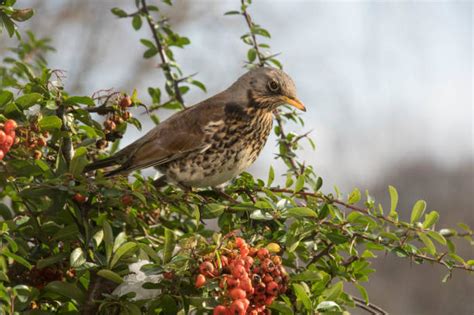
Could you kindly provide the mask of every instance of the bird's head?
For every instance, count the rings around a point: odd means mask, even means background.
[[[273,110],[281,105],[287,104],[293,106],[302,111],[306,111],[306,109],[302,102],[297,98],[295,85],[292,79],[283,71],[275,68],[264,67],[251,70],[239,78],[237,82],[233,85],[240,91],[245,91],[245,97],[249,99],[248,103],[252,106]]]

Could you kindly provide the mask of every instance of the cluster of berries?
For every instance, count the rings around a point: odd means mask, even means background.
[[[131,97],[125,94],[118,103],[119,106],[119,110],[110,114],[104,122],[103,124],[106,135],[106,139],[101,139],[96,142],[96,147],[99,149],[103,149],[107,147],[109,141],[114,141],[117,137],[116,130],[119,125],[131,118],[131,114],[127,109],[132,105],[132,101]]]
[[[7,273],[9,278],[12,283],[25,283],[31,286],[41,289],[45,287],[49,283],[53,281],[63,281],[66,279],[71,279],[75,278],[76,274],[76,270],[73,268],[64,268],[63,264],[53,265],[47,267],[41,268],[35,266],[30,270],[14,262],[10,267]]]
[[[47,146],[47,138],[49,137],[49,133],[46,131],[41,132],[36,122],[32,122],[29,127],[19,128],[18,131],[21,138],[21,144],[28,150],[32,150],[34,159],[39,159],[42,157],[42,153],[41,148]]]
[[[8,152],[13,144],[15,143],[16,136],[15,129],[17,128],[17,124],[14,120],[10,119],[3,124],[0,124],[0,160],[2,160]]]
[[[278,295],[284,293],[287,289],[289,277],[286,271],[282,265],[281,257],[277,255],[271,255],[267,248],[252,248],[246,243],[244,239],[237,237],[231,249],[224,249],[218,260],[217,258],[206,260],[201,263],[195,285],[198,288],[203,286],[207,281],[219,280],[219,289],[216,293],[221,305],[214,307],[213,315],[240,315],[249,314],[253,315],[264,314],[269,314],[270,312],[266,307],[271,304]]]

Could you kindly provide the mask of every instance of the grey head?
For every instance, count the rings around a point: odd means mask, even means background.
[[[291,77],[281,70],[267,67],[261,67],[250,70],[243,75],[227,90],[239,98],[250,98],[255,105],[257,106],[273,110],[277,107],[284,104],[288,104],[297,108],[303,111],[306,111],[305,107],[301,101],[297,98],[295,85]]]

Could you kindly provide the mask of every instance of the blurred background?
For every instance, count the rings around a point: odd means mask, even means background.
[[[418,199],[427,200],[429,209],[439,211],[442,219],[438,227],[452,226],[461,221],[474,227],[473,62],[473,3],[469,1],[332,1],[258,0],[249,9],[254,21],[270,31],[272,52],[279,52],[285,70],[294,78],[300,97],[307,106],[305,130],[294,124],[287,127],[298,134],[310,129],[317,146],[315,151],[306,148],[301,155],[325,180],[323,190],[330,192],[335,184],[346,194],[355,186],[367,190],[386,206],[388,197],[387,188],[389,184],[398,187],[404,217],[408,218],[413,203]],[[66,89],[75,95],[89,95],[100,89],[113,88],[130,93],[136,87],[144,103],[148,102],[146,90],[147,86],[163,86],[163,78],[156,59],[142,59],[144,48],[138,39],[151,36],[145,26],[138,33],[131,28],[131,19],[117,19],[109,10],[117,6],[133,12],[133,0],[49,0],[17,0],[18,6],[36,8],[36,17],[20,26],[22,31],[31,29],[39,36],[50,37],[58,52],[48,55],[50,68],[67,70]],[[243,18],[235,16],[224,17],[222,13],[239,8],[239,1],[181,0],[171,8],[159,2],[175,30],[192,40],[185,50],[175,50],[176,59],[186,74],[198,73],[196,78],[206,84],[208,93],[195,89],[184,98],[188,106],[224,89],[246,71],[243,67],[247,48],[238,37],[247,31]],[[373,266],[378,270],[367,285],[371,301],[383,307],[391,314],[474,314],[474,276],[455,271],[450,281],[441,284],[445,269],[429,265],[420,266],[403,259],[397,259],[388,254],[380,257]],[[263,153],[249,172],[266,179],[269,164],[281,167],[273,158],[277,151],[274,139],[270,139]],[[0,57],[7,55],[7,48],[14,43],[1,36]],[[136,140],[140,133],[132,128],[123,144]],[[474,257],[473,247],[465,246],[459,252],[464,256]],[[146,116],[141,116],[146,130],[153,126]],[[163,118],[171,113],[164,111],[157,113]],[[353,314],[364,314],[357,309]]]

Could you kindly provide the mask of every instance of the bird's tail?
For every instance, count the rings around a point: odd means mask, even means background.
[[[99,169],[116,165],[120,164],[120,160],[118,156],[114,156],[93,162],[87,165],[84,169],[85,173]],[[114,172],[116,171],[111,171]]]

